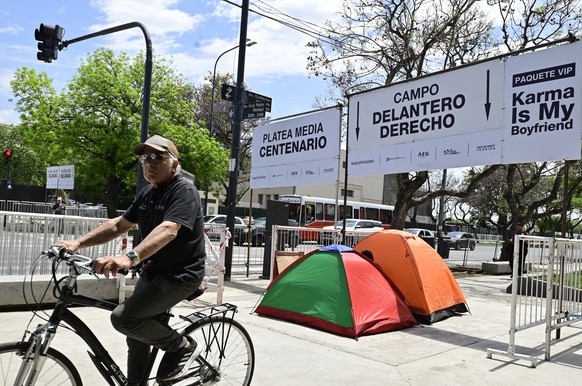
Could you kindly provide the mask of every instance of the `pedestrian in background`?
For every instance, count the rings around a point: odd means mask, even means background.
[[[52,207],[53,214],[62,215],[66,215],[67,209],[65,204],[63,203],[62,198],[63,197],[58,197],[56,202]]]
[[[514,265],[515,241],[515,235],[527,235],[527,233],[523,231],[523,224],[516,224],[516,225],[513,237],[509,240],[506,246],[506,252],[509,258],[509,263],[511,270],[511,276],[512,278],[515,270]],[[528,251],[528,244],[525,240],[520,240],[518,250],[518,260],[517,275],[521,277],[525,270],[525,262]]]
[[[67,209],[66,205],[62,202],[62,197],[59,196],[56,202],[52,207],[53,214],[59,215],[63,215],[63,216],[67,214]],[[64,230],[64,219],[57,219],[56,222],[56,229],[59,235],[63,234]]]

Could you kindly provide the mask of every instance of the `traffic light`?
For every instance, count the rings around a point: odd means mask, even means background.
[[[35,39],[39,41],[38,46],[37,59],[49,63],[58,58],[59,44],[62,40],[64,32],[64,29],[58,25],[53,26],[47,24],[41,23],[39,28],[35,29]]]
[[[11,160],[13,153],[10,149],[5,149],[3,153],[4,153],[5,159],[5,163],[8,164],[12,161]]]

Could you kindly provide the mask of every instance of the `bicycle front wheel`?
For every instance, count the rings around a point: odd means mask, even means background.
[[[250,385],[254,371],[255,361],[254,347],[250,336],[243,326],[235,320],[221,316],[215,316],[203,319],[186,328],[185,333],[190,336],[203,347],[201,355],[218,373],[218,377],[214,377],[210,383],[220,385]],[[199,369],[199,375],[204,378],[205,369]]]
[[[77,370],[70,360],[57,350],[49,348],[45,361],[34,385],[39,386],[50,386],[54,385],[75,386],[82,386],[82,382],[79,374]],[[3,385],[17,385],[17,379],[22,370],[21,378],[26,379],[31,369],[30,362],[26,362],[23,358],[22,354],[27,351],[30,344],[29,342],[12,342],[8,343],[0,344],[0,379]]]

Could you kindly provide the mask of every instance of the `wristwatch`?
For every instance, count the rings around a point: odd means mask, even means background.
[[[132,263],[132,267],[134,267],[138,265],[141,261],[140,257],[135,252],[131,251],[125,254],[130,259]]]

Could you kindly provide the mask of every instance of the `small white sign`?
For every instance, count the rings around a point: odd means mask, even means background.
[[[59,189],[70,190],[74,189],[74,165],[66,165],[64,166],[57,166],[47,167],[47,178],[46,189]]]

